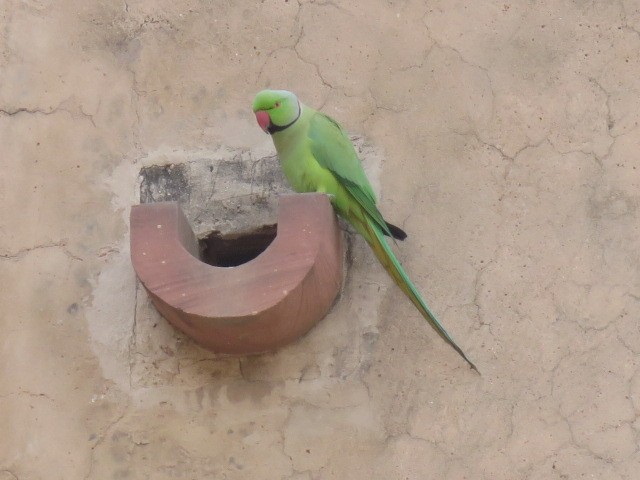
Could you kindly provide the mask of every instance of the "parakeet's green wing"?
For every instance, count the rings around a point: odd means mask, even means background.
[[[310,122],[308,136],[311,142],[311,151],[318,164],[327,169],[335,176],[367,214],[367,219],[347,218],[364,235],[381,263],[397,284],[415,305],[423,316],[443,339],[453,347],[473,368],[478,370],[435,317],[402,267],[384,238],[382,233],[392,236],[386,223],[377,208],[375,196],[351,142],[339,125],[329,117],[317,112]]]
[[[352,143],[337,122],[324,114],[316,112],[311,120],[308,135],[311,142],[311,151],[315,158],[321,166],[331,171],[354,198],[364,209],[380,229],[391,238],[392,235],[387,224],[376,206],[376,197],[360,163]]]

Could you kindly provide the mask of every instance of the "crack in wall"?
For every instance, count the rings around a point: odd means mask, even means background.
[[[12,252],[8,252],[0,253],[0,259],[11,260],[18,260],[36,251],[50,249],[61,249],[66,256],[75,261],[84,261],[84,259],[72,253],[67,247],[67,239],[60,241],[28,247]]]
[[[12,470],[6,469],[0,469],[0,474],[6,474],[12,477],[13,479],[18,480],[19,480],[19,478]]]
[[[19,114],[47,115],[50,115],[56,113],[60,107],[51,108],[50,110],[46,110],[35,108],[20,107],[10,108],[4,107],[6,108],[0,108],[0,114],[8,116],[15,116]]]
[[[121,414],[114,420],[109,423],[104,429],[102,433],[97,436],[97,440],[91,447],[88,470],[84,476],[84,480],[88,480],[92,479],[93,470],[95,462],[95,453],[105,442],[108,436],[126,416],[130,407],[130,403],[128,402],[123,408]]]

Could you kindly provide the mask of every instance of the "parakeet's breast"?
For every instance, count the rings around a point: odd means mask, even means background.
[[[276,143],[276,147],[283,172],[289,183],[296,192],[308,192],[315,191],[314,178],[312,173],[314,160],[309,147],[295,137],[290,141],[283,145]]]
[[[307,134],[309,122],[310,109],[303,113],[297,122],[289,128],[274,135],[273,140],[286,178],[294,190],[298,192],[321,192],[335,194],[338,186],[332,174],[320,165],[314,157],[311,148],[311,142]]]
[[[326,193],[332,195],[332,204],[341,215],[348,215],[349,205],[349,197],[348,193],[331,171],[321,165],[314,156],[312,149],[312,142],[308,135],[311,117],[316,112],[308,108],[302,114],[297,122],[289,128],[273,135],[273,140],[280,160],[284,175],[294,190],[301,193],[312,192]]]

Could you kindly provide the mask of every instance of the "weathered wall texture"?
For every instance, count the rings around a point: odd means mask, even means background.
[[[640,158],[640,6],[637,1],[341,1],[5,0],[0,3],[0,301],[0,479],[337,479],[635,479],[640,471]],[[432,306],[483,372],[478,377],[429,329],[358,238],[352,241],[352,263],[342,297],[330,315],[302,341],[273,355],[251,358],[217,358],[179,335],[155,314],[136,282],[128,257],[128,208],[138,201],[138,173],[143,166],[204,159],[255,161],[274,152],[269,140],[256,125],[249,107],[255,92],[268,86],[292,89],[309,105],[320,107],[372,144],[383,213],[410,233],[398,254]]]

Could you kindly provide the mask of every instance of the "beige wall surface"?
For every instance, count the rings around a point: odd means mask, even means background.
[[[431,0],[427,1],[0,0],[0,433],[0,480],[151,479],[538,479],[637,479],[640,466],[640,6],[637,1],[513,1]],[[305,103],[323,110],[364,141],[363,158],[379,192],[382,213],[409,233],[397,254],[435,311],[483,373],[478,377],[437,337],[384,272],[362,240],[350,235],[350,265],[342,295],[330,314],[302,340],[276,353],[250,358],[219,357],[198,347],[159,317],[136,281],[129,257],[129,207],[138,202],[140,168],[144,166],[207,160],[255,162],[274,153],[270,139],[259,130],[250,108],[254,93],[265,87],[292,89]]]

